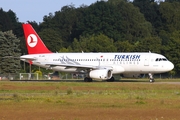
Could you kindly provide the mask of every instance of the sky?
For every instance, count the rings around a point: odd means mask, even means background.
[[[83,4],[88,6],[97,1],[99,0],[0,0],[0,8],[7,12],[9,10],[11,10],[16,14],[16,18],[17,16],[19,22],[23,22],[26,23],[28,21],[36,21],[38,23],[43,21],[43,17],[46,15],[49,15],[49,13],[53,13],[54,15],[54,12],[61,10],[61,7],[68,5],[72,5],[71,4],[75,5],[76,8],[82,5]]]

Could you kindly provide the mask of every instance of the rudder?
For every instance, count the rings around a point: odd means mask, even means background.
[[[52,53],[45,45],[39,36],[30,24],[23,24],[23,27],[25,39],[27,48],[29,54],[37,54],[48,53]]]

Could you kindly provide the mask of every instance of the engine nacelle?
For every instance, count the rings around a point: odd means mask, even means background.
[[[143,74],[134,73],[131,73],[127,74],[122,74],[122,77],[129,78],[142,78],[143,76]]]
[[[89,72],[89,77],[94,79],[105,80],[110,79],[112,77],[112,73],[111,70],[105,69],[100,69],[98,70],[93,70]]]

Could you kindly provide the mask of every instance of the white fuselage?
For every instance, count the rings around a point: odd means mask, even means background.
[[[21,60],[28,62],[31,60],[32,64],[45,68],[51,68],[51,69],[56,71],[71,72],[81,72],[85,68],[97,67],[101,68],[102,67],[112,69],[112,74],[131,73],[136,73],[140,74],[153,73],[153,74],[160,73],[168,72],[174,68],[174,65],[169,61],[162,55],[154,53],[139,53],[133,52],[135,53],[58,53],[38,54],[33,54],[25,55],[21,56]],[[83,67],[86,66],[88,67]]]

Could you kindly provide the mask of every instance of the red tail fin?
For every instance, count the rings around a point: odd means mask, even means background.
[[[23,28],[26,42],[26,44],[28,51],[29,54],[35,54],[48,53],[52,53],[52,52],[48,50],[48,49],[43,42],[36,32],[30,24],[23,24]]]

